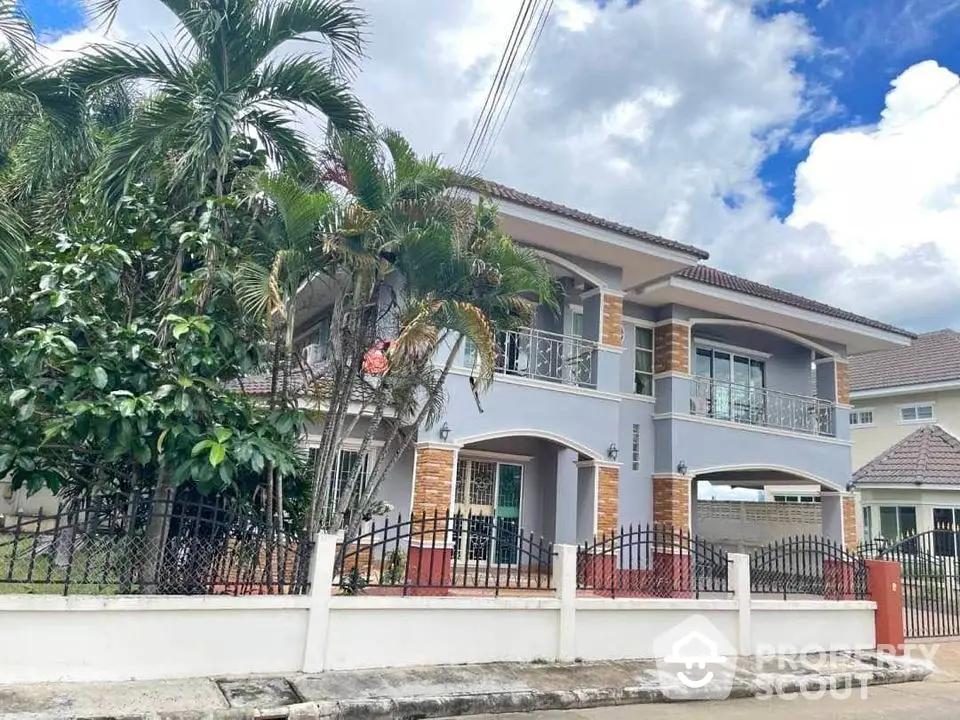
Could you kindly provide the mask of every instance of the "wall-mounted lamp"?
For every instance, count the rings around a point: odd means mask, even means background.
[[[611,443],[608,449],[607,453],[610,459],[616,461],[619,453],[618,447],[615,443]]]
[[[678,474],[686,476],[688,468],[685,462],[682,459],[678,464],[676,468]]]
[[[442,441],[446,442],[450,434],[450,429],[447,423],[445,421],[439,430],[439,435]]]

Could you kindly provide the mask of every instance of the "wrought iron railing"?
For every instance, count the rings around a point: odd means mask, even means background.
[[[564,335],[533,328],[524,328],[497,334],[498,352],[496,362],[496,371],[501,374],[526,377],[582,387],[596,387],[597,351],[598,345],[596,341],[569,335]]]
[[[332,583],[344,594],[367,593],[413,595],[445,594],[452,589],[493,591],[497,596],[504,591],[545,591],[550,589],[553,561],[553,544],[521,529],[516,519],[479,515],[466,515],[434,512],[405,520],[401,517],[371,522],[364,532],[339,544]]]
[[[867,595],[867,571],[864,558],[856,553],[850,553],[839,544],[831,539],[818,536],[798,536],[777,541],[755,551],[750,557],[751,592],[755,594],[781,596],[785,599],[789,596],[807,596],[838,600],[847,599],[865,599]]]
[[[271,527],[257,508],[242,506],[220,499],[158,502],[148,497],[113,498],[98,497],[82,502],[70,502],[56,515],[19,516],[0,531],[0,593],[125,594],[164,594],[187,595],[210,594],[305,594],[309,588],[309,569],[313,543],[308,537],[295,537],[280,528]]]
[[[773,390],[768,388],[744,386],[727,381],[706,377],[694,377],[691,391],[691,414],[751,425],[831,437],[836,435],[835,416],[835,404],[831,401]]]
[[[578,550],[577,589],[608,597],[629,596],[674,598],[681,597],[699,597],[704,593],[726,594],[729,590],[728,553],[720,547],[700,539],[683,529],[662,525],[620,527],[618,532],[603,535],[581,545]]]

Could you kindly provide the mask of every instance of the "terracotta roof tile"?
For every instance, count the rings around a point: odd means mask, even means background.
[[[703,264],[688,267],[678,273],[678,277],[767,300],[781,303],[812,312],[859,324],[911,338],[916,337],[913,333],[879,321],[868,318],[791,293],[728,273]]]
[[[851,389],[855,391],[956,380],[960,380],[960,333],[949,328],[919,335],[911,346],[853,356],[850,360],[850,373]]]
[[[685,253],[699,259],[709,258],[709,253],[699,248],[664,238],[647,232],[605,219],[519,191],[501,184],[489,181],[482,181],[480,187],[490,196],[535,209],[541,210],[624,235],[669,249]]]
[[[919,428],[856,472],[853,478],[855,484],[926,485],[960,485],[960,440],[938,425],[932,424]]]

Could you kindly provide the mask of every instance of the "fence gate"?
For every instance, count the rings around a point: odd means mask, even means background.
[[[890,544],[875,542],[861,548],[861,554],[879,559],[897,561],[901,566],[905,629],[907,639],[931,638],[960,635],[960,530],[934,530],[921,533]]]

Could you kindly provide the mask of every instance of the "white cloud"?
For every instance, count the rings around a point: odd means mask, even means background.
[[[959,126],[956,92],[937,102],[957,77],[934,64],[918,66],[900,76],[877,125],[816,137],[797,177],[798,208],[787,224],[778,220],[757,174],[761,163],[780,143],[800,148],[809,138],[809,122],[837,113],[838,105],[825,87],[811,83],[798,71],[798,60],[836,51],[821,47],[801,15],[785,12],[770,17],[753,12],[764,0],[609,0],[601,11],[595,0],[559,0],[485,175],[533,193],[709,249],[719,266],[884,319],[930,326],[949,323],[960,309],[960,284],[944,260],[958,256],[948,239],[950,221],[957,225],[957,135],[946,128]],[[363,0],[371,19],[368,55],[356,80],[356,91],[380,122],[404,132],[420,152],[444,152],[451,163],[459,161],[520,3],[485,0]],[[122,0],[114,35],[145,42],[154,34],[172,36],[172,16],[157,0]]]
[[[957,234],[960,227],[960,95],[960,77],[931,60],[911,67],[894,80],[878,125],[822,135],[811,145],[809,156],[797,169],[795,208],[787,223],[799,229],[818,222],[825,228],[846,257],[857,266],[892,258],[930,242],[953,263],[960,261],[960,245]]]

